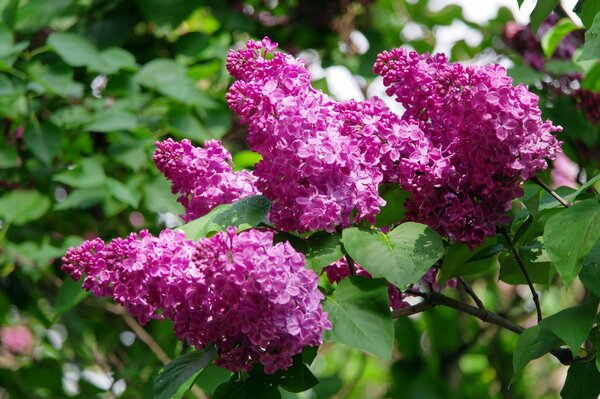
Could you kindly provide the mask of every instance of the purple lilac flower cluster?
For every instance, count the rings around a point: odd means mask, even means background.
[[[347,226],[364,219],[372,222],[384,202],[378,195],[378,187],[384,176],[372,161],[377,158],[374,154],[366,154],[358,138],[348,134],[344,113],[338,109],[338,104],[323,93],[312,88],[310,84],[310,76],[302,61],[283,53],[271,53],[276,45],[266,38],[259,42],[248,41],[246,50],[230,51],[227,62],[228,71],[237,80],[231,87],[226,97],[230,108],[239,115],[242,122],[248,124],[248,143],[251,149],[261,154],[263,159],[256,165],[254,174],[257,178],[256,187],[273,202],[269,218],[280,229],[303,232],[324,229],[331,232],[338,226]]]
[[[276,45],[266,38],[259,42],[248,41],[246,49],[230,52],[227,65],[231,75],[237,79],[227,94],[229,106],[249,128],[248,144],[264,158],[256,165],[257,188],[273,202],[270,220],[282,230],[312,231],[320,229],[333,230],[363,220],[372,221],[384,201],[377,195],[377,185],[395,181],[411,193],[409,219],[427,224],[453,240],[474,246],[495,233],[496,225],[507,222],[506,212],[510,207],[510,201],[521,194],[519,183],[547,166],[545,158],[553,158],[560,145],[551,133],[560,129],[542,121],[536,97],[521,85],[514,87],[501,66],[471,67],[449,63],[443,55],[429,56],[398,49],[380,54],[373,70],[384,77],[388,95],[394,96],[408,111],[401,117],[395,115],[379,100],[336,102],[310,86],[310,77],[301,61],[282,53],[272,53]]]
[[[454,288],[456,287],[456,279],[451,279],[441,287],[437,281],[437,270],[433,268],[424,274],[420,281],[412,285],[411,289],[423,292],[433,291],[438,292],[444,287],[447,286]],[[343,258],[322,269],[331,283],[338,283],[344,278],[350,276],[350,270],[347,259]],[[398,310],[410,306],[405,300],[410,294],[403,292],[397,287],[388,283],[388,294],[390,306],[393,310]],[[358,264],[354,263],[356,275],[372,279],[372,275]]]
[[[372,70],[384,78],[387,94],[396,98],[406,110],[401,119],[418,122],[430,147],[444,160],[443,168],[432,168],[433,174],[421,169],[417,174],[425,184],[414,184],[401,178],[397,181],[411,193],[409,218],[425,223],[451,239],[473,245],[481,243],[486,237],[494,235],[497,225],[508,222],[507,212],[510,208],[510,201],[521,195],[520,180],[532,177],[538,171],[547,167],[546,158],[553,159],[561,147],[552,133],[561,130],[548,121],[544,122],[537,104],[538,98],[522,85],[512,86],[512,80],[501,66],[465,66],[459,63],[448,63],[444,55],[422,55],[402,49],[381,52]],[[432,159],[429,163],[439,163],[439,159]]]
[[[216,345],[219,354],[216,364],[232,371],[249,371],[255,362],[263,363],[266,374],[292,365],[292,356],[300,352],[304,346],[319,346],[322,342],[323,330],[332,328],[320,304],[323,296],[317,288],[318,276],[305,268],[304,256],[296,251],[287,243],[273,244],[273,233],[251,230],[236,234],[234,227],[228,230],[197,242],[186,240],[183,231],[164,230],[155,238],[145,230],[138,235],[134,233],[124,239],[118,238],[106,244],[99,238],[85,242],[78,248],[70,248],[63,260],[63,269],[74,279],[78,281],[85,272],[83,287],[97,295],[110,297],[123,306],[143,324],[152,319],[172,319],[177,337],[200,349],[212,343]]]
[[[182,217],[186,221],[194,220],[206,214],[217,205],[230,203],[258,193],[254,185],[255,177],[248,171],[233,171],[232,155],[216,140],[205,141],[204,148],[194,147],[189,140],[185,139],[179,142],[169,139],[157,143],[154,155],[154,160],[159,170],[170,180],[173,194],[179,194],[178,201],[183,205],[186,212]]]

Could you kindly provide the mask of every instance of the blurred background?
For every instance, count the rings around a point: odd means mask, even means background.
[[[597,2],[577,2],[565,1],[543,24],[536,35],[527,24],[535,2],[511,0],[378,0],[221,0],[0,0],[0,398],[151,398],[153,378],[164,363],[189,349],[175,338],[169,321],[153,321],[143,327],[107,300],[90,297],[60,271],[60,259],[68,247],[98,236],[109,239],[146,228],[153,232],[181,224],[177,216],[183,211],[151,160],[155,141],[164,137],[187,138],[199,146],[207,139],[221,139],[232,152],[238,168],[250,168],[258,158],[245,148],[245,130],[227,108],[224,95],[231,81],[224,66],[228,49],[240,47],[247,39],[269,36],[281,49],[305,60],[316,87],[340,100],[381,96],[400,114],[400,105],[385,97],[382,82],[370,70],[378,52],[400,46],[423,52],[445,52],[451,60],[472,64],[501,63],[516,81],[526,84],[539,95],[544,116],[563,126],[564,156],[559,157],[545,177],[556,186],[575,187],[598,169],[600,157],[600,66],[595,62],[574,62],[584,40],[581,28],[598,10]],[[303,394],[282,393],[285,398],[557,398],[567,371],[550,355],[533,362],[509,389],[516,336],[448,309],[436,308],[425,313],[396,321],[396,347],[392,364],[340,345],[324,345],[311,369],[322,383]],[[527,326],[533,323],[530,293],[517,274],[499,270],[496,257],[470,280],[489,308]],[[542,304],[548,315],[580,300],[584,290],[576,283],[569,290],[548,284],[541,287]],[[211,366],[196,381],[205,394],[190,393],[188,397],[206,397],[231,374]],[[534,279],[539,283],[549,283],[553,272],[547,271]],[[558,25],[568,27],[568,36],[554,34]]]

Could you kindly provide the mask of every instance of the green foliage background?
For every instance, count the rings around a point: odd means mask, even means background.
[[[189,351],[174,337],[169,321],[153,321],[142,328],[107,301],[90,297],[60,271],[60,258],[68,248],[96,235],[108,239],[147,227],[152,233],[173,225],[182,209],[151,161],[155,141],[164,137],[188,138],[198,145],[207,139],[223,139],[239,167],[251,166],[256,160],[244,147],[244,131],[226,107],[224,96],[230,82],[225,67],[226,52],[248,39],[269,36],[289,53],[315,48],[324,66],[343,65],[369,83],[375,78],[370,69],[378,52],[408,43],[419,52],[431,51],[436,43],[434,28],[458,20],[482,33],[482,41],[474,48],[460,40],[452,46],[451,59],[468,60],[489,48],[512,59],[515,65],[509,72],[518,81],[531,84],[544,80],[542,74],[524,65],[519,56],[505,48],[500,37],[505,24],[514,18],[508,9],[500,8],[496,17],[481,26],[466,19],[460,6],[450,5],[437,12],[430,11],[426,1],[362,0],[281,1],[123,0],[0,0],[0,194],[0,325],[29,325],[36,345],[28,356],[0,352],[0,398],[64,398],[152,397],[153,380],[164,362]],[[562,387],[567,369],[548,356],[527,367],[513,382],[513,358],[518,336],[478,321],[452,309],[434,308],[419,316],[395,320],[394,350],[389,362],[344,345],[324,344],[311,368],[321,383],[306,394],[281,393],[286,398],[555,398]],[[577,266],[560,274],[565,281],[576,281],[566,289],[557,279],[555,267],[548,259],[536,255],[542,242],[552,241],[551,228],[563,232],[574,219],[586,220],[598,202],[589,194],[567,214],[531,183],[526,183],[526,196],[515,206],[510,234],[521,234],[520,252],[534,264],[532,275],[541,292],[542,306],[548,315],[583,302],[587,293],[577,278]],[[491,253],[473,262],[467,249],[454,246],[446,252],[442,279],[465,274],[488,308],[528,326],[535,324],[529,292],[506,251]],[[543,112],[564,128],[565,152],[578,161],[589,178],[598,174],[599,126],[589,123],[573,103],[538,85]],[[555,65],[556,74],[585,73],[587,86],[600,90],[598,63],[563,62]],[[198,376],[197,385],[209,395],[231,375],[211,365]],[[371,44],[367,52],[359,56],[350,43],[350,32],[360,30]],[[586,253],[598,257],[600,226],[592,219]],[[408,22],[420,23],[424,37],[410,41],[403,40],[402,31]],[[597,266],[584,269],[588,288],[599,294]],[[564,241],[547,250],[570,260],[565,248],[581,245],[579,241]],[[95,97],[89,85],[101,74],[109,80],[100,97]],[[101,387],[88,377],[93,371],[108,374],[113,380]],[[548,218],[562,211],[565,219],[543,229]],[[313,84],[327,91],[324,78]],[[538,201],[532,213],[524,205]],[[535,355],[524,352],[525,364]],[[533,342],[544,342],[532,332]],[[76,383],[77,394],[67,388]],[[485,244],[489,249],[501,241]]]

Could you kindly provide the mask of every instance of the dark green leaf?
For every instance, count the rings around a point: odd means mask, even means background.
[[[290,392],[303,392],[313,387],[319,383],[318,379],[314,376],[310,370],[303,362],[301,354],[293,357],[294,363],[284,372],[280,384],[282,388]]]
[[[600,0],[579,0],[575,7],[573,11],[577,13],[583,23],[585,27],[589,29],[592,25],[595,16],[600,12]]]
[[[188,239],[195,240],[205,237],[211,233],[216,232],[223,231],[229,226],[233,226],[237,227],[238,231],[245,230],[256,226],[264,221],[270,209],[271,203],[266,197],[259,195],[255,195],[241,200],[231,204],[226,204],[218,206],[212,210],[208,214],[185,225],[179,228],[185,232]]]
[[[531,23],[532,29],[535,34],[541,24],[553,10],[557,5],[559,0],[538,0],[530,16]]]
[[[40,218],[50,209],[50,202],[49,198],[34,190],[13,190],[0,197],[0,218],[7,222],[17,225],[22,225]]]
[[[595,198],[577,203],[553,216],[548,220],[544,233],[544,243],[548,253],[565,283],[569,285],[575,278],[583,266],[583,261],[589,253],[591,249],[600,238],[600,204]]]
[[[323,307],[327,313],[333,327],[331,331],[325,331],[326,339],[352,346],[381,357],[389,361],[391,357],[394,333],[392,320],[390,314],[387,290],[387,284],[381,280],[356,277],[349,277],[341,281],[332,295],[326,297]]]
[[[582,52],[577,61],[595,60],[600,58],[600,12],[595,15],[592,25],[589,28],[585,34],[585,41]]]
[[[158,374],[154,382],[154,399],[165,399],[180,398],[183,394],[193,383],[198,374],[212,362],[216,355],[216,351],[214,347],[210,346],[203,351],[195,351],[175,359],[166,365]],[[187,386],[187,389],[179,389],[183,386]]]
[[[174,29],[185,19],[189,16],[192,11],[199,5],[198,3],[185,0],[170,0],[167,8],[162,0],[136,0],[137,5],[145,16],[161,27],[168,27]]]
[[[564,199],[568,201],[574,201],[580,195],[586,191],[590,188],[595,185],[596,182],[600,181],[600,172],[599,174],[590,179],[585,183],[578,188],[575,192],[568,194],[564,196]]]
[[[73,33],[66,33],[56,32],[48,37],[48,44],[63,60],[67,64],[74,67],[103,65],[103,61],[100,57],[98,49],[86,38],[80,35]]]
[[[62,137],[61,131],[51,123],[45,122],[41,125],[28,125],[24,133],[24,140],[28,147],[35,156],[46,165],[50,165],[60,149]]]
[[[305,241],[307,249],[305,253],[307,267],[319,274],[322,272],[323,267],[327,266],[342,258],[344,255],[342,251],[341,238],[340,234],[330,234],[323,232],[319,232],[312,235]]]
[[[63,210],[76,208],[83,209],[89,208],[105,200],[107,193],[106,188],[102,186],[96,186],[96,187],[80,189],[76,189],[70,192],[65,200],[57,204],[54,208],[56,210]]]
[[[431,266],[441,258],[444,253],[444,247],[441,239],[437,233],[423,224],[409,222],[400,225],[387,234],[375,229],[348,228],[343,231],[342,236],[344,247],[348,254],[375,277],[383,277],[393,284],[401,288],[405,287],[419,280]]]
[[[440,278],[441,285],[453,277],[477,274],[487,270],[497,264],[498,245],[494,239],[490,239],[479,248],[472,251],[465,244],[454,244],[447,249],[444,258]],[[485,255],[481,260],[476,260],[480,252]]]
[[[62,13],[72,4],[72,0],[30,0],[17,10],[15,25],[15,30],[20,32],[31,33],[47,26],[52,19]]]
[[[560,393],[562,398],[567,399],[597,399],[600,394],[600,374],[594,362],[588,362],[584,363],[578,363],[572,364],[569,368],[564,386]]]
[[[379,187],[379,195],[386,201],[386,205],[382,207],[380,212],[376,217],[376,226],[381,227],[390,226],[403,220],[405,212],[404,204],[409,195],[408,193],[400,188],[398,184],[384,184]]]
[[[247,380],[248,381],[238,382],[231,381],[220,385],[215,391],[212,398],[215,399],[253,399],[257,398],[264,399],[281,399],[281,395],[276,386],[269,385],[258,382]]]
[[[587,337],[591,329],[595,319],[598,302],[596,299],[591,299],[586,304],[565,309],[541,321],[539,325],[541,329],[547,330],[551,332],[563,341],[571,350],[574,357],[576,355],[580,347]]]
[[[547,353],[554,348],[562,343],[562,341],[550,331],[543,329],[538,326],[534,326],[523,331],[519,337],[514,353],[513,362],[513,368],[515,375],[521,371],[530,361],[538,358]]]
[[[600,239],[594,245],[585,259],[583,263],[583,266],[579,274],[579,277],[585,287],[592,291],[596,296],[600,297]]]
[[[81,288],[83,280],[77,282],[69,278],[64,280],[58,292],[55,307],[55,312],[59,315],[69,310],[75,306],[88,296],[89,292]]]
[[[596,63],[591,69],[587,71],[584,78],[581,83],[582,88],[590,90],[594,92],[600,92],[600,63]],[[600,4],[600,0],[598,0],[599,5]]]
[[[133,130],[137,125],[137,120],[136,116],[129,112],[120,110],[107,110],[100,113],[95,117],[93,122],[88,126],[86,126],[86,130],[94,132],[111,132],[125,130]]]

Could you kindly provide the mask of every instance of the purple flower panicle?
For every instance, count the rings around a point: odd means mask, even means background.
[[[172,193],[179,194],[178,201],[184,206],[186,213],[181,217],[187,222],[199,218],[218,205],[231,203],[257,193],[254,183],[255,179],[252,173],[244,170],[240,171],[233,171],[233,165],[231,155],[217,140],[207,140],[202,148],[193,146],[189,140],[185,139],[178,142],[170,139],[156,143],[156,150],[154,154],[154,160],[158,168],[171,183]]]
[[[232,371],[249,371],[256,362],[262,363],[267,374],[292,365],[292,356],[300,352],[304,346],[319,346],[322,342],[323,330],[332,328],[319,302],[324,298],[317,288],[318,276],[304,267],[306,260],[287,243],[273,244],[273,233],[251,230],[236,234],[234,227],[198,242],[186,240],[182,231],[163,230],[158,237],[153,237],[146,230],[123,239],[118,238],[106,244],[100,239],[85,242],[78,248],[70,248],[63,260],[63,269],[76,281],[85,273],[83,287],[97,295],[110,297],[123,306],[143,324],[152,319],[172,319],[177,337],[200,349],[212,343],[219,349],[216,364]]]
[[[552,133],[562,129],[542,120],[537,97],[522,85],[513,86],[512,80],[501,66],[465,66],[459,63],[448,63],[444,54],[422,55],[402,48],[380,53],[372,70],[384,78],[387,94],[396,98],[407,110],[401,118],[407,121],[417,121],[424,133],[430,153],[434,153],[438,159],[429,158],[429,162],[442,162],[434,175],[429,174],[425,168],[415,175],[434,184],[414,184],[411,177],[406,181],[401,175],[398,182],[412,194],[409,217],[413,220],[425,223],[453,240],[466,243],[473,246],[481,243],[487,237],[494,235],[498,224],[507,223],[511,200],[521,195],[520,182],[533,176],[538,171],[547,167],[546,158],[553,159],[560,150],[560,144]]]

